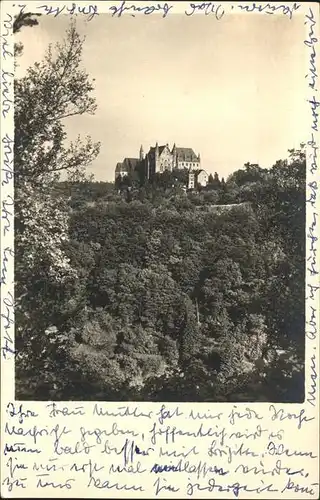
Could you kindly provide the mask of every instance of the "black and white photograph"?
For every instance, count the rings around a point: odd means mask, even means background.
[[[116,14],[47,16],[41,11],[22,10],[14,19],[15,66],[14,81],[14,190],[15,396],[17,400],[44,401],[236,402],[303,403],[305,372],[306,136],[308,118],[304,95],[306,84],[306,63],[302,15],[257,15],[193,12],[190,3],[186,13],[144,15],[128,11],[118,18]]]

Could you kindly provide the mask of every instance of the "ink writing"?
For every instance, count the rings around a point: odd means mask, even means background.
[[[124,0],[117,5],[113,5],[108,8],[112,13],[112,17],[116,17],[120,18],[124,13],[127,13],[134,17],[136,16],[136,13],[141,13],[145,15],[150,15],[154,13],[162,13],[162,18],[166,18],[173,6],[168,5],[168,3],[159,4],[144,5],[138,4],[140,5],[130,4]]]

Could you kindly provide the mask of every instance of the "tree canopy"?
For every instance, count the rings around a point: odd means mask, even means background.
[[[219,401],[302,401],[304,369],[304,244],[305,156],[304,147],[267,169],[248,163],[224,180],[215,172],[205,189],[185,193],[186,171],[159,174],[150,183],[138,177],[113,184],[93,181],[85,176],[86,168],[98,154],[100,145],[87,138],[69,143],[64,124],[69,116],[95,113],[94,83],[82,67],[81,55],[84,42],[72,24],[63,43],[48,49],[44,59],[29,69],[23,78],[15,82],[15,222],[16,295],[17,397],[28,399]]]

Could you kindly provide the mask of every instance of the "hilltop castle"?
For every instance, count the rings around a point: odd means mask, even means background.
[[[200,154],[196,155],[192,148],[186,148],[178,147],[174,144],[171,151],[168,144],[161,146],[156,143],[155,147],[150,147],[149,151],[145,156],[142,145],[139,154],[139,158],[125,158],[122,163],[117,163],[115,171],[115,178],[129,176],[139,169],[142,171],[147,179],[151,179],[156,173],[162,173],[165,171],[171,171],[175,169],[188,169],[189,173],[189,179],[188,188],[195,188],[195,181],[205,186],[208,180],[208,176],[206,172],[201,169],[201,165]]]

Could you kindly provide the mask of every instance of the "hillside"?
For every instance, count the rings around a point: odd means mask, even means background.
[[[150,185],[116,188],[111,184],[94,182],[57,184],[55,196],[68,202],[71,216],[65,250],[77,278],[65,283],[59,292],[48,283],[39,289],[38,315],[42,309],[51,323],[46,335],[52,335],[52,352],[38,362],[39,370],[49,355],[50,365],[43,380],[28,375],[28,388],[22,382],[18,391],[25,398],[53,397],[77,399],[207,401],[237,401],[244,400],[301,401],[303,397],[304,314],[304,256],[302,252],[304,237],[304,190],[305,162],[300,152],[291,152],[291,162],[279,162],[268,171],[249,164],[222,182],[217,179],[208,189],[185,193],[169,179]],[[28,371],[22,364],[19,370]]]

